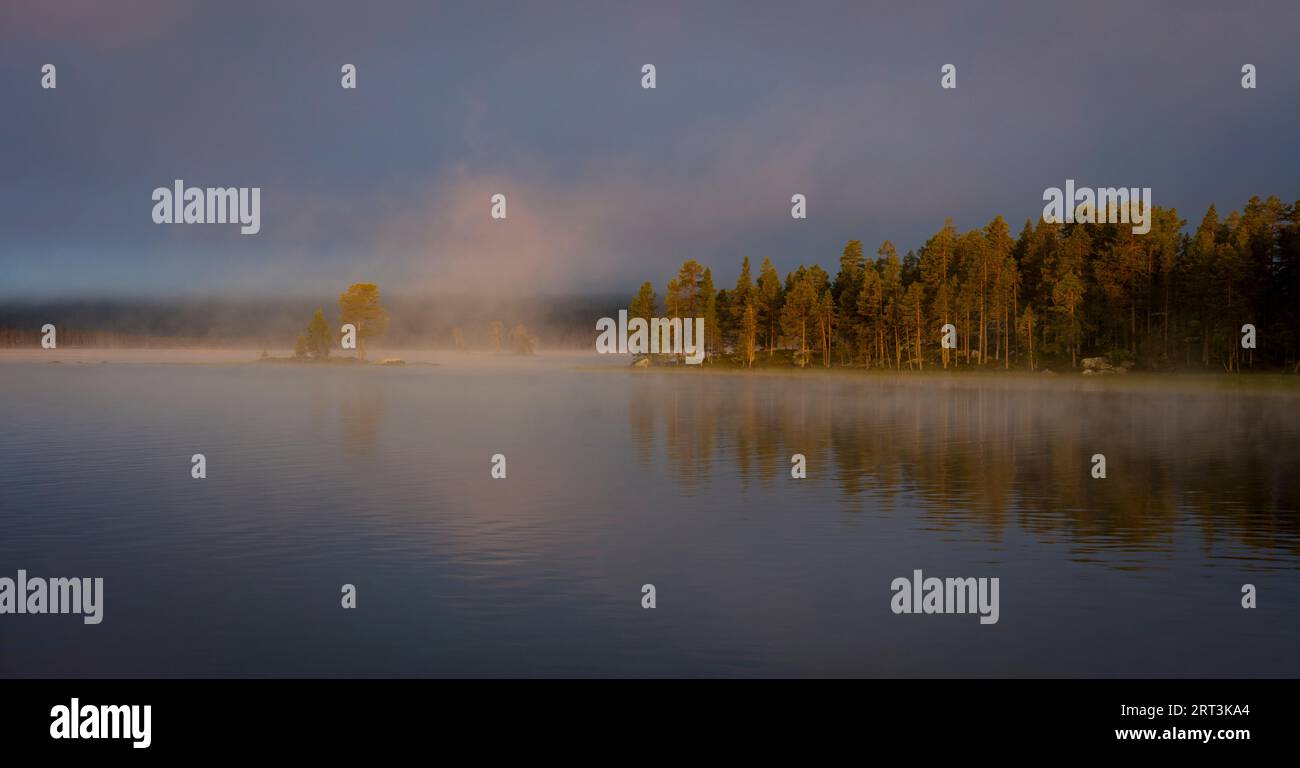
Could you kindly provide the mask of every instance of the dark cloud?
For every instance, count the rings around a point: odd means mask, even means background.
[[[1075,177],[1082,185],[1151,186],[1156,201],[1196,220],[1210,202],[1237,208],[1252,194],[1300,198],[1300,158],[1293,141],[1300,113],[1300,56],[1294,42],[1300,5],[1281,3],[1095,3],[1086,7],[1032,3],[545,3],[16,3],[0,8],[0,294],[329,291],[360,277],[408,287],[629,287],[647,278],[661,284],[683,258],[700,258],[730,282],[742,255],[772,257],[779,267],[834,259],[848,237],[915,248],[948,216],[968,228],[1002,213],[1015,228],[1041,210],[1041,190]],[[197,184],[263,187],[262,233],[248,238],[232,227],[153,225],[149,192],[178,178]],[[788,198],[797,191],[809,195],[809,221],[791,221]],[[509,220],[491,222],[488,199],[496,191],[509,196]],[[339,66],[356,63],[361,87],[353,93],[339,88]],[[1241,90],[1239,69],[1247,61],[1259,67],[1259,89]],[[939,90],[939,66],[958,65],[958,90]],[[58,91],[39,89],[40,65],[58,65]],[[658,89],[639,88],[641,64],[658,66]]]

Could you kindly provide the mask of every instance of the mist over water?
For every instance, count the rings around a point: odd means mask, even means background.
[[[211,355],[226,347],[288,351],[316,310],[321,310],[333,328],[339,327],[338,295],[324,293],[313,296],[266,297],[221,295],[162,298],[120,298],[10,299],[0,295],[0,350],[39,349],[43,324],[57,326],[61,350],[112,348],[120,352],[144,348],[200,351]],[[547,349],[590,349],[594,335],[591,318],[613,314],[627,301],[621,294],[557,295],[508,293],[442,293],[391,295],[385,290],[383,302],[392,311],[392,321],[384,336],[384,346],[399,348],[451,348],[453,329],[459,329],[473,347],[490,348],[486,333],[492,321],[505,322],[507,330],[520,322],[544,339]]]
[[[92,628],[69,616],[6,616],[0,624],[0,676],[47,675],[1300,675],[1300,597],[1293,588],[1300,562],[1300,392],[1188,379],[1160,381],[966,375],[959,377],[628,370],[626,357],[404,353],[408,367],[243,364],[227,353],[189,353],[196,365],[176,365],[161,352],[101,352],[83,359],[58,350],[59,366],[34,352],[0,357],[0,574],[104,577],[104,623]],[[1000,621],[984,627],[973,615],[895,615],[889,610],[891,580],[918,569],[928,576],[1001,578]],[[1259,589],[1259,608],[1242,610],[1240,588],[1249,582]],[[358,609],[340,609],[340,586],[357,585]],[[207,480],[189,477],[193,453],[207,455]],[[793,453],[807,456],[808,479],[789,477]],[[1106,454],[1107,478],[1091,479],[1089,456]],[[640,588],[650,582],[657,588],[657,608],[642,610]],[[507,456],[508,478],[490,478],[490,456]]]

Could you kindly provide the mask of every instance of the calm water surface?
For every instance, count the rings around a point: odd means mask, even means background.
[[[627,370],[622,360],[550,356],[518,361],[471,354],[401,368],[0,360],[0,575],[104,577],[104,622],[91,627],[70,616],[0,616],[0,676],[45,675],[1300,675],[1300,386],[1295,391],[1056,378],[737,375]],[[896,616],[889,611],[891,580],[919,568],[930,575],[999,577],[1000,622],[982,627],[975,616]],[[808,479],[790,479],[792,453],[807,455]],[[340,608],[340,586],[357,585],[358,609]],[[207,480],[189,477],[193,453],[208,457]],[[507,456],[508,479],[490,478],[490,456]],[[1241,609],[1243,583],[1259,588],[1259,608]],[[1108,478],[1090,478],[1092,454],[1107,455]],[[639,607],[645,583],[657,585],[657,609]]]

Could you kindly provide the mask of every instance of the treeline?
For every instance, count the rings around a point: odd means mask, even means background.
[[[335,336],[341,324],[337,294],[312,297],[299,296],[179,298],[0,298],[0,347],[40,348],[41,327],[48,323],[57,326],[59,346],[110,347],[231,347],[279,350],[294,348],[295,340],[319,308]],[[392,294],[385,290],[383,305],[391,320],[379,341],[386,350],[447,348],[456,345],[456,328],[460,328],[467,347],[492,349],[498,346],[491,336],[493,321],[503,321],[500,347],[510,350],[514,341],[537,348],[590,350],[591,317],[607,315],[626,305],[626,298],[613,292],[580,295],[540,294],[502,296],[454,293]]]
[[[1256,198],[1224,217],[1212,205],[1193,232],[1175,210],[1152,206],[1150,232],[1135,235],[1131,224],[1060,224],[1026,221],[1017,237],[999,215],[982,228],[959,233],[950,220],[920,248],[901,255],[888,239],[869,255],[859,239],[846,243],[833,276],[820,265],[802,266],[781,277],[766,257],[754,275],[748,256],[733,287],[718,289],[711,270],[692,260],[684,263],[660,300],[651,283],[643,283],[629,314],[649,318],[662,309],[669,317],[705,317],[708,356],[728,358],[747,366],[768,361],[917,370],[928,367],[1075,368],[1085,356],[1103,356],[1149,370],[1188,367],[1232,371],[1281,368],[1300,371],[1300,307],[1300,205]],[[1243,348],[1244,324],[1254,326],[1254,347]],[[950,346],[939,343],[946,325],[956,330]]]

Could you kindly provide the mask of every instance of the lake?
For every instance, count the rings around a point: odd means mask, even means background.
[[[241,363],[256,352],[171,354],[57,350],[0,356],[0,576],[103,577],[103,622],[91,627],[75,616],[0,614],[0,676],[1298,676],[1300,661],[1300,385],[1188,378],[732,372],[627,368],[627,358],[559,353],[520,359],[473,353],[396,353],[425,365],[348,367]],[[999,621],[984,625],[972,614],[895,614],[890,583],[917,570],[936,577],[998,577]],[[206,456],[206,479],[191,478],[191,456]],[[1257,608],[1242,608],[1243,584],[1257,588]],[[356,609],[340,606],[345,583],[356,586]],[[790,477],[795,453],[805,456],[807,478]],[[491,477],[493,454],[505,456],[506,479]],[[1093,454],[1106,457],[1106,478],[1092,477]],[[644,584],[655,585],[655,608],[641,607]]]

